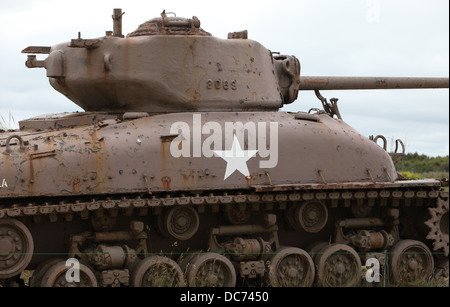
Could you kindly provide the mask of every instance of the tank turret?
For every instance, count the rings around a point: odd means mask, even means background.
[[[159,18],[154,18],[139,26],[137,30],[124,37],[121,30],[123,12],[115,8],[113,18],[115,31],[107,31],[104,37],[89,39],[78,38],[52,47],[28,47],[22,52],[31,54],[25,64],[29,67],[45,67],[51,85],[86,111],[119,113],[128,112],[166,113],[175,112],[252,111],[277,110],[283,106],[296,100],[299,90],[348,89],[436,88],[449,86],[448,79],[432,78],[304,77],[300,75],[300,61],[294,56],[276,55],[257,42],[249,39],[246,31],[230,33],[227,39],[216,38],[201,28],[199,19],[195,16],[191,19],[169,16],[164,11]],[[43,61],[36,61],[36,53],[46,53],[50,55]]]

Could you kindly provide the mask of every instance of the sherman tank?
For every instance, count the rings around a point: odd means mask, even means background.
[[[85,112],[44,115],[21,121],[19,130],[0,132],[0,286],[22,285],[23,272],[33,272],[28,284],[33,287],[96,286],[164,287],[305,286],[359,286],[363,281],[362,267],[369,263],[377,263],[390,283],[414,286],[448,275],[448,180],[406,180],[397,173],[394,162],[404,151],[403,143],[398,140],[396,153],[388,153],[382,136],[366,137],[342,120],[336,99],[325,99],[320,90],[448,88],[449,78],[317,77],[301,76],[300,61],[294,56],[276,54],[249,38],[246,31],[230,33],[227,39],[217,38],[202,29],[198,17],[182,18],[164,12],[125,37],[122,33],[122,10],[114,9],[113,30],[96,39],[76,38],[53,47],[31,46],[22,51],[28,55],[27,68],[44,68],[52,87],[82,108]],[[299,91],[315,91],[322,108],[296,113],[279,111],[282,107],[296,101]],[[47,54],[46,60],[38,60],[36,54]]]

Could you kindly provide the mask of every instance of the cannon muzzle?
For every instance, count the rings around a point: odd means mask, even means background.
[[[359,90],[382,89],[416,89],[439,88],[449,88],[449,78],[424,78],[380,77],[333,77],[305,76],[300,78],[299,90]]]

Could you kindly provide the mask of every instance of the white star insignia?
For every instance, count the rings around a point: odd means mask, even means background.
[[[239,141],[234,134],[234,139],[231,150],[225,151],[214,151],[215,154],[223,159],[227,162],[227,166],[224,181],[236,171],[238,171],[245,176],[249,176],[250,175],[247,164],[247,161],[254,157],[259,150],[248,150],[246,151],[241,148]]]

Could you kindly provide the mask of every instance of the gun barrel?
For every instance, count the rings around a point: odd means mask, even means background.
[[[300,77],[300,81],[299,90],[357,90],[380,89],[411,89],[442,88],[449,88],[449,78],[419,78],[397,77],[332,77],[306,76],[304,77]]]

